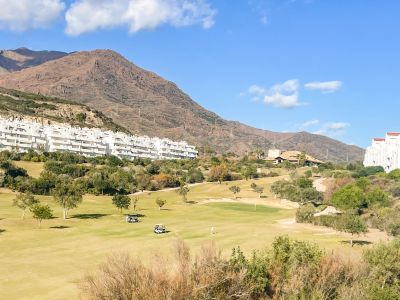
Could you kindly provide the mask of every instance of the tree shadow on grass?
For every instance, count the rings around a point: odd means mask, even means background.
[[[361,245],[359,246],[369,245],[373,243],[368,241],[362,240],[353,240],[353,245]],[[351,241],[349,240],[344,240],[340,242],[343,244],[351,244]]]
[[[132,215],[130,216],[135,216],[139,218],[146,217],[146,215],[138,213],[132,212],[134,213],[129,213],[125,214],[125,216]]]
[[[55,229],[66,229],[71,227],[69,226],[65,226],[62,225],[58,226],[53,226],[48,228]]]
[[[108,214],[76,214],[71,217],[71,218],[80,219],[99,219],[103,217],[110,215]]]
[[[185,203],[190,204],[197,204],[198,202],[197,201],[189,200],[190,201],[186,201]]]
[[[269,197],[265,195],[264,196],[263,194],[260,198],[265,199]]]
[[[6,231],[5,229],[0,229],[0,234]]]

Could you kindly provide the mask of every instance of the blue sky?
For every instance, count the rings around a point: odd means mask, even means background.
[[[200,104],[227,119],[240,121],[259,128],[277,131],[297,131],[304,130],[328,135],[348,143],[366,147],[372,137],[381,136],[387,131],[400,131],[399,117],[400,103],[397,90],[400,86],[400,0],[357,0],[347,1],[309,0],[90,0],[0,0],[0,49],[10,49],[24,46],[36,50],[49,49],[69,52],[105,48],[117,51],[136,64],[174,82]]]

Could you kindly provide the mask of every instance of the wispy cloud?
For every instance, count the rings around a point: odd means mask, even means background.
[[[322,126],[322,128],[317,131],[313,132],[316,134],[324,135],[333,137],[335,136],[339,136],[345,134],[347,129],[351,126],[349,123],[343,122],[334,122],[330,123],[327,123]]]
[[[0,29],[5,29],[13,31],[22,31],[39,28],[45,28],[60,17],[65,8],[64,2],[60,0],[0,0]]]
[[[326,81],[324,82],[318,81],[314,82],[310,82],[305,84],[304,86],[306,89],[313,90],[319,90],[323,92],[324,93],[330,93],[334,92],[339,89],[342,85],[342,82],[340,81]]]
[[[267,88],[256,85],[252,85],[248,90],[248,91],[253,101],[261,101],[265,103],[276,107],[287,108],[293,108],[303,104],[299,102],[299,91],[300,85],[298,79],[292,79],[285,82],[278,84],[273,85],[271,88]]]
[[[321,123],[320,122],[320,121],[316,119],[312,120],[310,120],[303,123],[298,126],[301,130],[303,130],[310,127],[315,126]]]
[[[198,24],[202,25],[206,30],[214,25],[216,10],[212,8],[207,0],[77,0],[69,8],[65,16],[67,24],[66,33],[70,35],[78,35],[100,29],[106,29],[127,26],[130,32],[134,33],[143,30],[150,30],[162,25],[166,24],[177,27],[188,26]]]

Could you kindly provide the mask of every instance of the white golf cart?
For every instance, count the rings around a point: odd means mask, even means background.
[[[137,223],[139,222],[138,215],[134,214],[128,214],[126,217],[126,222],[131,223]]]
[[[167,232],[165,225],[161,224],[156,224],[154,227],[154,233],[158,234],[162,234]]]

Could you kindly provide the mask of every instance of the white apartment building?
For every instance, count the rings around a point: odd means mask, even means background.
[[[400,169],[400,133],[394,132],[387,132],[385,138],[374,138],[371,145],[366,150],[364,161],[364,166],[382,166],[386,172],[389,172],[396,169]]]
[[[122,159],[127,159],[132,160],[136,158],[163,159],[193,159],[197,157],[198,153],[194,146],[189,145],[185,142],[175,142],[168,139],[152,138],[145,136],[134,136],[119,132],[104,131],[100,129],[74,127],[66,125],[43,125],[34,122],[19,120],[9,120],[0,118],[0,150],[6,150],[24,152],[30,149],[36,150],[40,148],[44,151],[51,152],[61,151],[66,152],[72,152],[89,157],[93,157],[107,155],[114,155]]]

